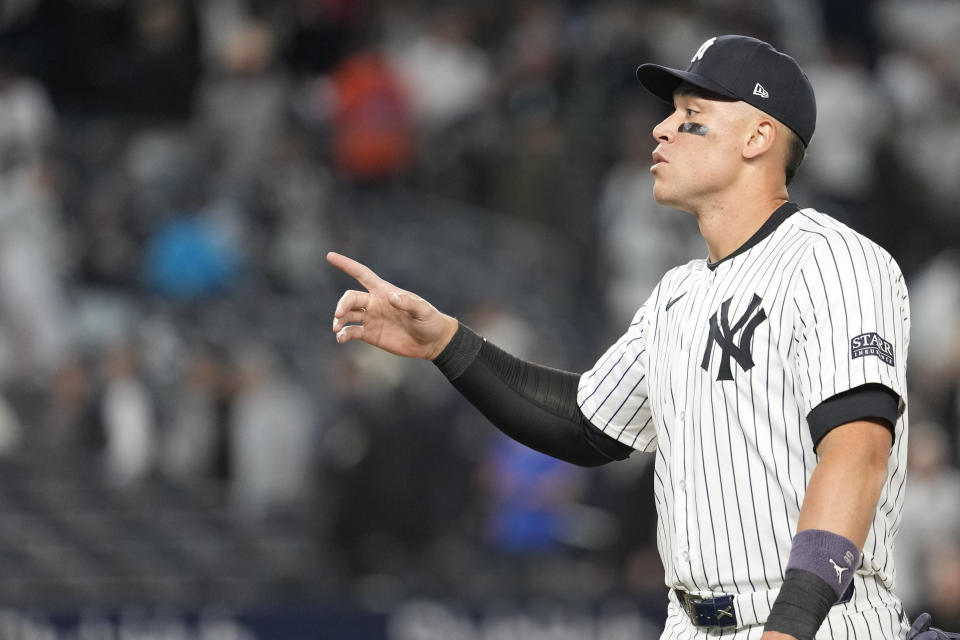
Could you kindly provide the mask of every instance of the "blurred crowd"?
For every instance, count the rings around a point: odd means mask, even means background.
[[[0,449],[7,456],[40,451],[47,462],[87,454],[118,488],[141,482],[216,483],[238,518],[253,521],[312,513],[318,545],[334,557],[345,592],[382,597],[431,592],[480,597],[511,591],[590,598],[617,592],[662,594],[662,570],[655,555],[651,470],[643,458],[589,473],[533,454],[499,437],[426,363],[399,361],[354,344],[338,350],[328,329],[333,306],[347,282],[324,265],[330,248],[356,256],[516,353],[556,366],[584,370],[620,331],[665,269],[705,253],[691,217],[664,209],[651,200],[650,129],[667,111],[637,86],[632,72],[644,60],[682,66],[705,38],[722,33],[754,34],[793,54],[808,71],[820,104],[817,134],[791,191],[793,201],[828,212],[883,244],[899,262],[910,285],[913,316],[910,369],[911,471],[901,534],[897,584],[911,615],[929,608],[940,626],[960,628],[960,227],[960,6],[953,0],[767,0],[452,2],[420,0],[5,0],[0,8]]]

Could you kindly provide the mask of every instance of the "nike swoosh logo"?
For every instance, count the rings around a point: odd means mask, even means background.
[[[665,308],[666,311],[670,311],[668,310],[677,302],[687,294],[683,293],[668,302]]]

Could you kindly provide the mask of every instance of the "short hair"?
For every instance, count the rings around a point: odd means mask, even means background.
[[[806,146],[797,134],[791,130],[784,128],[787,132],[787,147],[785,161],[785,185],[789,185],[793,179],[805,157],[806,150]]]

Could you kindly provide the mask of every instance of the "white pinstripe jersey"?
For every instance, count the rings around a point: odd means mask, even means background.
[[[909,329],[908,297],[900,268],[886,251],[837,221],[813,209],[792,213],[764,238],[711,268],[703,259],[669,270],[637,313],[627,331],[581,379],[577,398],[583,413],[597,428],[640,451],[655,452],[655,498],[658,518],[657,539],[668,586],[703,595],[774,591],[781,585],[807,484],[818,460],[806,416],[823,401],[864,384],[880,383],[901,397],[888,474],[858,569],[858,586],[867,581],[877,590],[889,590],[893,580],[892,544],[899,525],[906,473],[906,365]]]

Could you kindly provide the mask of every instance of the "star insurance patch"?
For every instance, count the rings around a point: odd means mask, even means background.
[[[894,366],[894,353],[892,344],[875,332],[869,332],[854,337],[851,341],[851,357],[854,359],[871,355],[876,356],[882,361],[891,366]]]

